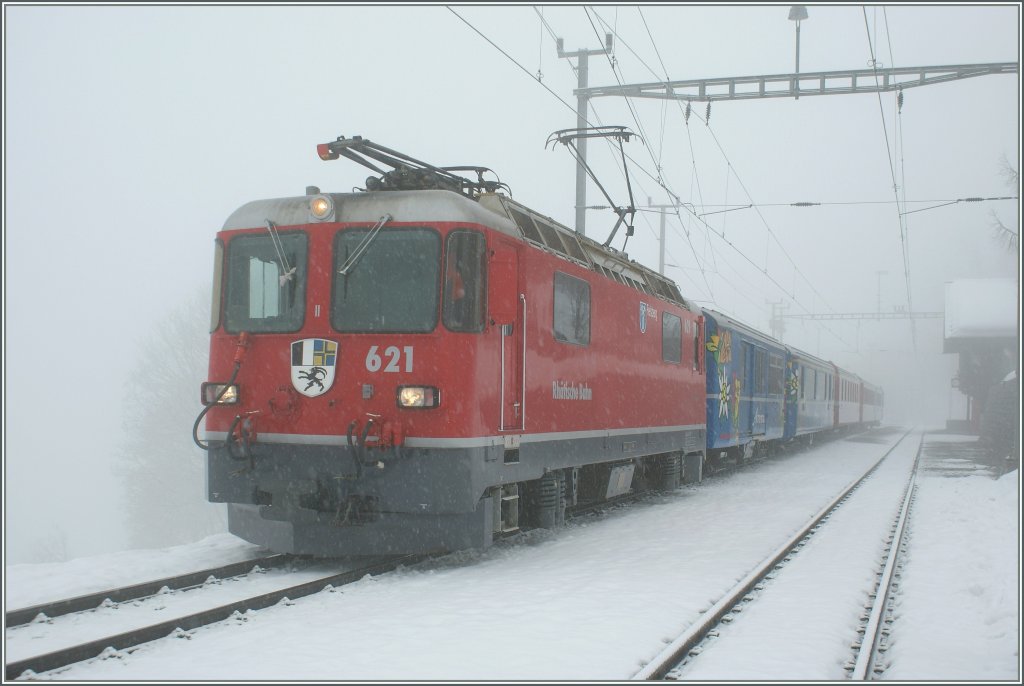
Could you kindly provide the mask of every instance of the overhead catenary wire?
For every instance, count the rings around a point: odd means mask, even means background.
[[[463,17],[450,6],[445,7],[482,38],[517,66],[533,80],[538,83],[574,114],[577,110],[541,81],[537,79],[521,64],[467,20]]]
[[[624,96],[628,109],[643,137],[642,141],[658,173],[657,178],[654,179],[668,194],[678,202],[679,196],[669,188],[665,179],[660,161],[655,157],[647,142],[647,135],[639,121],[639,117],[630,100]],[[714,299],[714,294],[706,275],[705,271],[693,245],[688,232],[685,237],[693,255],[696,264],[701,270],[701,275],[710,298]],[[598,21],[620,39],[616,30],[608,25],[595,10],[591,10]],[[586,14],[593,30],[600,40],[600,35],[590,16],[590,11],[585,7]],[[616,71],[616,64],[609,60],[613,75],[621,87],[622,83]],[[642,165],[637,164],[638,168],[642,169]],[[662,139],[664,136],[664,129],[662,129]],[[630,52],[636,53],[630,48]]]
[[[1018,200],[1019,196],[1004,196],[982,197],[973,196],[964,198],[948,199],[937,198],[912,200],[905,199],[893,200],[863,200],[841,201],[805,201],[783,202],[767,202],[740,204],[719,204],[701,203],[704,208],[727,208],[719,211],[730,211],[746,209],[757,207],[795,207],[802,208],[806,207],[829,206],[878,205],[890,204],[907,205],[911,203],[941,203],[934,206],[905,212],[906,214],[933,209],[959,203],[970,203],[1009,200]],[[712,211],[704,214],[712,214]]]
[[[811,289],[822,301],[828,309],[834,311],[822,294],[815,288],[814,284],[810,281],[792,258],[787,249],[782,244],[772,230],[766,219],[758,212],[759,216],[767,231],[771,240],[774,240],[781,250],[786,258],[794,268],[795,272],[801,276]],[[786,294],[798,305],[805,310],[809,311],[796,297],[795,292],[788,291],[783,287],[773,278],[767,273],[767,252],[766,255],[766,262],[764,268],[758,268],[764,275],[767,278],[780,289],[780,291]],[[731,171],[735,174],[735,171],[730,160],[716,134],[710,127],[706,117],[702,120],[699,115],[696,115],[698,119],[704,122],[708,130],[724,158]],[[640,15],[662,67],[665,73],[665,82],[669,81],[668,71],[661,57],[660,52],[657,47],[648,25],[641,10]],[[749,199],[753,200],[749,191],[743,183],[738,174],[736,174],[737,179]],[[746,259],[752,263],[757,268],[756,264],[733,244],[729,242],[730,246],[739,253]],[[684,120],[688,125],[690,110],[688,106],[687,112],[683,112]],[[827,327],[825,327],[833,336],[846,343],[840,336]],[[690,143],[692,158],[692,140],[689,136],[689,129],[687,125],[688,139]],[[608,25],[600,19],[600,15],[594,10],[594,15],[606,26]],[[709,229],[724,239],[724,234],[719,234],[708,226]],[[681,113],[682,111],[682,103],[677,100]],[[650,66],[644,65],[650,70]],[[701,223],[708,225],[701,220]],[[618,85],[622,85],[621,80]],[[622,38],[617,36],[620,40]],[[765,248],[768,249],[770,245]],[[693,211],[686,208],[691,212]],[[631,106],[631,112],[633,111]],[[616,77],[618,82],[618,77]]]
[[[904,201],[900,219],[903,229],[905,245],[909,238],[909,225],[906,216],[910,212],[906,212],[906,168],[904,154],[904,144],[902,110],[904,96],[901,88],[897,93],[896,104],[896,113],[895,117],[900,176],[900,193]],[[895,63],[892,47],[892,43],[888,25],[886,9],[883,5],[883,16],[885,27],[886,37],[891,65]],[[913,346],[916,351],[916,321],[911,318],[910,323]],[[908,293],[911,291],[909,282],[910,268],[909,246],[907,246],[906,257],[908,288]],[[910,297],[908,294],[908,308],[913,311],[910,301]]]
[[[748,262],[770,282],[783,293],[786,293],[802,310],[809,312],[813,311],[799,301],[795,294],[786,289],[778,280],[769,273],[765,267],[761,267],[741,250],[732,242],[723,237],[701,217],[697,216],[691,212],[695,219],[709,231],[717,236],[731,248]],[[450,11],[477,34],[525,73],[530,76],[531,80],[537,82],[568,109],[576,115],[576,109],[574,108],[544,83],[539,81],[521,64],[471,23],[450,7],[447,7]],[[650,178],[674,198],[678,199],[679,196],[672,191],[666,184],[663,179],[653,175],[631,156],[627,154],[626,158],[633,162],[639,171]],[[786,256],[808,284],[811,288],[824,303],[825,299],[817,291],[813,284],[809,281],[789,255],[785,248],[779,244]],[[633,116],[639,130],[641,130],[643,138],[646,139],[646,135],[631,103],[628,103],[630,111]],[[834,331],[827,327],[823,327],[834,337],[848,346],[851,345]],[[712,131],[712,135],[724,157],[724,150]],[[741,180],[737,177],[749,198],[751,196]],[[588,125],[592,125],[588,117],[584,115],[584,119]],[[596,27],[591,19],[590,24],[596,33]],[[645,143],[645,147],[651,155],[653,160],[653,154]],[[770,229],[762,215],[761,217],[762,222]],[[613,73],[615,73],[615,64],[612,62]],[[588,11],[587,15],[589,20],[590,15]],[[707,287],[711,293],[709,284]],[[618,81],[618,76],[616,73],[616,78]],[[706,284],[706,275],[704,278]],[[778,243],[777,237],[775,242]],[[697,263],[700,264],[699,258]],[[834,309],[829,306],[829,309]]]
[[[525,73],[530,74],[531,79],[538,81],[544,88],[568,109],[574,113],[577,111],[556,93],[538,79],[534,79],[533,75],[521,64],[467,20],[449,6],[448,9],[464,23]],[[548,22],[544,18],[535,6],[533,9],[540,19],[543,25],[551,36],[553,40],[558,41]],[[628,158],[636,164],[638,168],[647,173],[632,157],[627,155]],[[588,125],[592,125],[588,118],[585,116]],[[570,64],[575,74],[576,68]]]
[[[631,162],[644,174],[649,177],[678,203],[679,197],[667,188],[663,180],[651,174],[638,162],[629,154],[625,152],[625,157]],[[708,297],[713,300],[714,296],[713,290],[707,280],[703,263],[697,255],[689,236],[688,230],[685,237],[694,255],[695,262],[702,273],[702,278]],[[633,54],[642,62],[643,61],[626,41],[622,40],[614,27],[610,27],[595,10],[594,14],[602,25],[613,33],[627,48]],[[550,25],[539,13],[537,13],[552,39],[557,44],[557,37]],[[645,225],[651,235],[657,240],[657,237],[652,226],[645,221]],[[594,109],[593,115],[599,125],[603,125],[603,121]],[[642,185],[638,178],[636,182],[638,186],[645,194],[649,194]],[[695,287],[700,288],[700,285],[690,279],[688,274],[683,274]],[[588,125],[592,125],[589,119],[591,113],[589,112],[584,115]],[[678,261],[670,251],[666,249],[666,253],[673,260]],[[576,73],[576,69],[571,62],[566,62],[572,67],[574,75]],[[619,170],[620,174],[625,174],[624,170]],[[605,142],[611,147],[610,140]],[[678,232],[674,226],[673,230]],[[739,293],[743,292],[736,289]],[[678,210],[676,214],[678,218]],[[593,29],[592,21],[591,25]]]
[[[913,311],[909,253],[908,247],[906,222],[904,213],[898,214],[905,284],[907,296],[907,306],[909,311]],[[880,90],[878,96],[879,109],[892,182],[893,191],[897,201],[899,201],[899,186],[896,180],[896,175],[891,149],[881,96]],[[877,62],[869,24],[865,7],[861,7],[863,15],[871,59],[872,68],[875,72],[876,88],[878,83]],[[911,319],[911,329],[913,347],[916,351],[916,330]]]
[[[812,312],[796,298],[796,294],[788,291],[773,277],[768,273],[767,266],[767,254],[766,257],[766,263],[764,267],[760,267],[748,256],[733,243],[725,238],[724,233],[720,234],[707,224],[701,217],[697,219],[711,231],[717,235],[752,265],[756,269],[762,273],[764,277],[776,286],[782,293],[786,293],[800,308],[807,312]],[[774,234],[763,215],[758,211],[758,215],[768,231],[769,237],[775,241],[794,268],[810,287],[813,292],[819,297],[828,309],[834,312],[835,311],[810,280],[803,273],[785,248]],[[659,176],[655,181],[674,197],[678,199],[678,195],[671,191],[659,168]],[[721,144],[713,130],[712,131],[708,125],[708,129],[712,136],[721,153],[726,160],[728,165],[732,167],[731,163]],[[638,127],[643,132],[643,128],[636,113],[629,99],[624,96],[631,114]],[[829,327],[822,325],[830,334],[848,346],[851,345]],[[615,72],[615,64],[611,63],[612,71],[620,87],[623,85],[619,77]],[[737,179],[740,183],[748,197],[752,199],[749,192],[737,174]],[[590,23],[599,40],[601,38],[599,32],[591,19]],[[654,159],[653,154],[645,140],[644,143],[657,168],[657,163]],[[602,20],[596,10],[591,10],[595,16],[597,16],[604,26],[607,27],[607,23]],[[642,165],[634,161],[642,171]],[[694,250],[695,259],[700,263]],[[660,60],[660,52],[655,48],[658,55]],[[590,21],[590,13],[588,10],[587,15]],[[710,296],[714,299],[713,291]],[[668,79],[666,68],[666,82]],[[706,118],[703,122],[707,125]],[[690,245],[693,250],[692,241]],[[664,69],[664,64],[662,61],[662,66]],[[648,172],[647,176],[652,176]],[[704,278],[706,284],[706,274]],[[710,292],[710,285],[708,286]]]
[[[539,82],[543,80],[542,64],[543,60],[543,44],[544,40],[543,29],[544,25],[543,18],[543,13],[539,12],[542,22],[539,40],[538,43],[538,68],[536,77]],[[534,7],[534,8],[536,12],[536,7]]]

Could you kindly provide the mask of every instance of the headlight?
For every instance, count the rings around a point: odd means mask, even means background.
[[[433,408],[439,406],[440,394],[438,389],[434,387],[418,386],[402,386],[398,388],[397,397],[397,403],[400,408]]]
[[[323,221],[331,218],[334,210],[333,201],[329,196],[323,195],[316,195],[310,201],[309,210],[312,218],[319,221]]]
[[[219,405],[233,405],[239,403],[239,390],[237,385],[232,385],[228,386],[222,383],[218,383],[204,382],[201,387],[201,401],[203,405],[211,405],[215,403]]]

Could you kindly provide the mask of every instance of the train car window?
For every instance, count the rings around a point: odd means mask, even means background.
[[[587,282],[560,272],[554,272],[554,297],[553,334],[556,340],[579,345],[590,345],[590,313],[591,303],[590,286]]]
[[[446,242],[445,277],[443,308],[443,322],[449,330],[459,332],[481,332],[484,328],[486,295],[486,246],[484,237],[476,231],[456,230],[448,235]]]
[[[754,368],[754,392],[760,395],[767,393],[767,351],[755,347]]]
[[[232,333],[244,331],[255,333],[288,332],[298,331],[303,325],[307,266],[308,238],[304,232],[283,232],[278,233],[280,240],[280,251],[269,234],[249,234],[236,237],[228,245],[227,283],[225,317],[225,329]]]
[[[662,353],[663,361],[679,364],[682,360],[682,333],[681,318],[675,315],[665,312],[662,318]]]
[[[733,357],[734,373],[740,382],[741,391],[748,391],[745,386],[747,379],[746,373],[747,361],[750,349],[750,344],[743,341],[739,347],[739,355]],[[736,397],[739,397],[739,392]]]
[[[360,258],[350,270],[343,274],[338,271],[365,238],[370,228],[355,228],[339,232],[335,238],[331,324],[337,331],[350,333],[387,332],[423,333],[433,331],[437,322],[441,240],[436,230],[425,228],[384,228],[368,245]]]

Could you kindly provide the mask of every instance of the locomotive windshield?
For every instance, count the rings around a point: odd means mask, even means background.
[[[271,235],[245,235],[234,238],[228,246],[228,266],[225,329],[233,333],[243,331],[262,333],[298,331],[303,325],[308,237],[303,232],[284,232],[279,234],[280,244],[276,245]]]
[[[430,332],[435,328],[437,321],[441,239],[437,232],[427,228],[385,228],[369,243],[357,264],[344,275],[338,272],[366,236],[370,228],[358,228],[339,232],[334,245],[334,275],[331,322],[336,330],[349,333],[382,332]]]

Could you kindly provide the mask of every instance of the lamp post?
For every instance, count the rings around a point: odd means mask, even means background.
[[[799,56],[800,34],[800,22],[808,18],[806,7],[802,5],[793,5],[790,9],[788,19],[795,22],[796,26],[796,62],[794,86],[795,99],[799,99]]]

